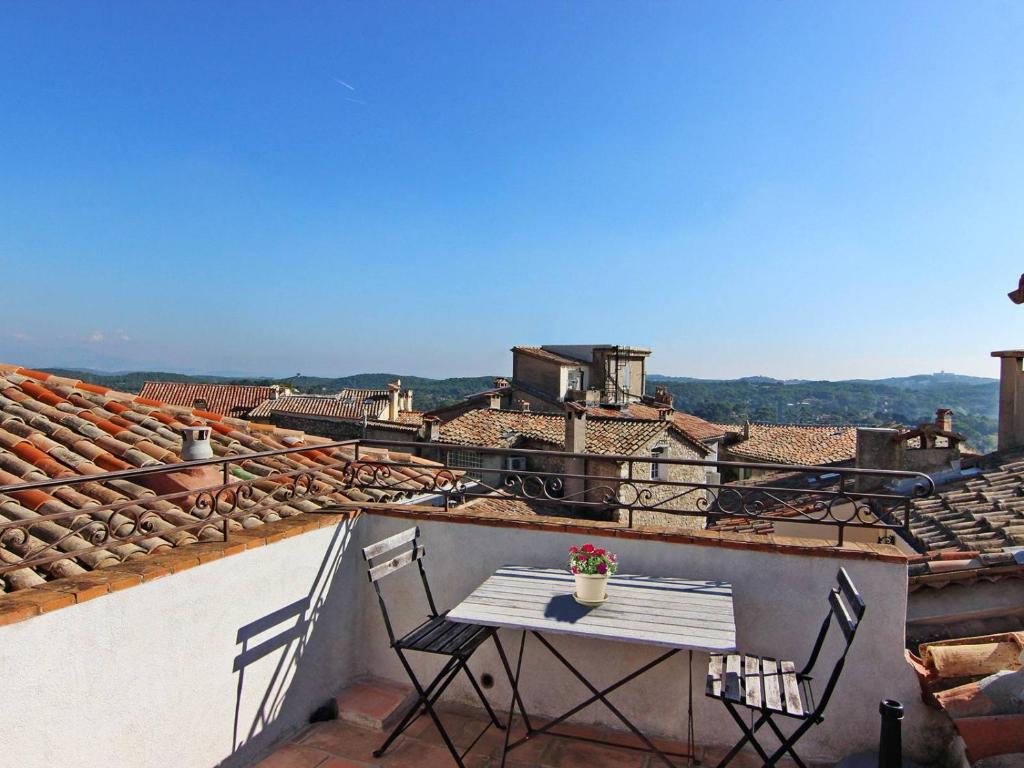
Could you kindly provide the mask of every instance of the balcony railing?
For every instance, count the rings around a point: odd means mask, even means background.
[[[91,569],[157,549],[201,541],[227,539],[235,531],[302,512],[418,502],[452,508],[476,498],[499,496],[579,517],[604,516],[631,528],[639,517],[697,518],[689,527],[701,527],[703,519],[740,518],[754,520],[784,516],[788,522],[836,525],[840,545],[845,528],[907,529],[913,499],[929,495],[935,487],[927,475],[911,472],[679,459],[631,455],[599,455],[540,450],[482,448],[465,445],[351,440],[113,472],[0,486],[0,575],[26,568],[43,568],[58,577],[77,561]],[[213,469],[219,482],[161,493],[161,478]],[[786,474],[784,480],[770,474],[760,483],[731,484],[716,479],[723,470]],[[305,462],[296,468],[253,476],[253,461],[276,458]],[[897,482],[910,478],[910,492],[892,491]]]

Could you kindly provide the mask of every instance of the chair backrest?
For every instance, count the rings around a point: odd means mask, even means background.
[[[842,671],[848,653],[866,610],[866,604],[850,578],[845,568],[840,568],[837,575],[837,586],[830,589],[828,598],[829,610],[820,630],[810,657],[801,674],[807,675],[815,665],[833,620],[837,624],[844,639],[843,649],[817,702],[814,715],[819,717],[824,710]]]
[[[406,566],[416,563],[430,610],[431,616],[438,616],[424,566],[425,549],[419,542],[419,530],[417,525],[406,530],[363,548],[362,553],[367,564],[369,581],[372,583],[380,604],[386,628],[390,639],[394,644],[395,636],[380,584],[382,579],[397,572]]]

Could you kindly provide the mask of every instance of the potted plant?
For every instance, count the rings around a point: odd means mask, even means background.
[[[574,596],[580,603],[601,603],[607,599],[607,585],[609,576],[617,571],[618,566],[616,556],[605,549],[594,547],[590,542],[578,547],[570,547],[569,552],[569,567],[575,578],[576,590]]]

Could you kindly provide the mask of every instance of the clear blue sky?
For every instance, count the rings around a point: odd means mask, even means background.
[[[1024,268],[1024,4],[1014,2],[517,3],[49,2],[4,4],[0,33],[0,360],[23,364],[323,375],[378,371],[440,376],[507,372],[514,343],[625,343],[654,347],[653,371],[690,376],[872,377],[944,370],[997,376],[989,350],[1024,345],[1024,310],[1004,297]]]

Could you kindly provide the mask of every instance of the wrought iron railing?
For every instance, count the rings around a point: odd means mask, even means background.
[[[661,458],[647,456],[576,454],[549,450],[497,449],[444,444],[351,440],[190,462],[0,486],[0,576],[35,568],[53,577],[103,567],[150,551],[206,540],[224,540],[233,532],[298,513],[418,502],[451,508],[485,496],[517,500],[558,514],[612,518],[624,526],[690,517],[710,520],[784,518],[789,522],[836,525],[840,544],[845,528],[907,529],[913,499],[931,494],[935,487],[926,475],[910,472]],[[162,492],[160,477],[216,468],[217,483]],[[729,483],[715,479],[721,470],[772,473],[757,482]],[[910,492],[889,490],[897,481],[914,478]],[[266,465],[277,461],[284,466],[267,474]]]

